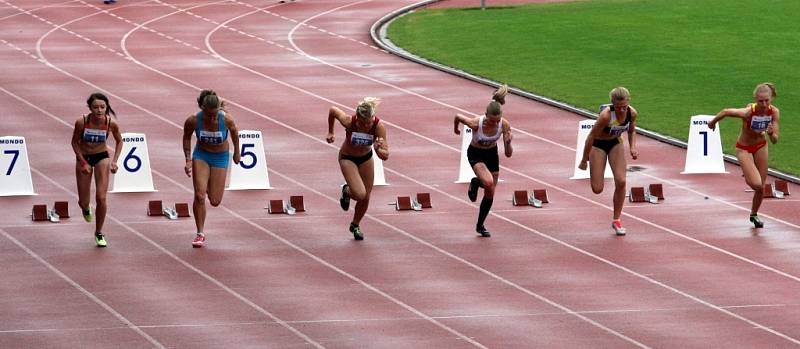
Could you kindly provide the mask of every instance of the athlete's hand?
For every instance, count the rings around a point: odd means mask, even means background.
[[[373,144],[374,149],[377,150],[383,148],[385,141],[382,137],[376,137],[376,138]]]
[[[89,174],[91,174],[91,168],[88,163],[86,163],[81,166],[81,172],[88,175]]]
[[[771,136],[774,135],[775,130],[774,125],[772,122],[770,122],[767,127],[766,133]]]
[[[192,160],[187,160],[184,168],[185,172],[188,177],[191,177],[192,169]]]
[[[117,166],[116,162],[112,162],[110,165],[110,172],[113,174],[117,173],[118,168],[118,164]]]
[[[587,160],[583,160],[579,163],[578,168],[581,170],[586,170],[587,168],[588,161]]]
[[[326,142],[329,143],[329,144],[334,142],[335,141],[335,137],[333,132],[329,132],[326,137]]]
[[[639,155],[638,149],[635,147],[631,147],[630,149],[630,153],[633,159],[633,160],[637,160]]]
[[[460,135],[460,130],[457,124],[454,128],[454,132],[456,135]]]
[[[707,125],[709,129],[713,130],[711,131],[715,130],[716,124],[717,123],[713,120],[711,121],[709,121]]]
[[[241,159],[241,156],[239,152],[235,152],[232,158],[233,162],[238,165]]]

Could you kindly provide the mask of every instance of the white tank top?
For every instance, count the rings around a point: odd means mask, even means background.
[[[486,136],[483,132],[483,126],[485,118],[485,115],[482,115],[479,119],[479,125],[477,131],[472,133],[473,142],[479,145],[484,146],[489,146],[497,142],[502,134],[502,121],[498,124],[498,128],[496,134],[491,136]]]

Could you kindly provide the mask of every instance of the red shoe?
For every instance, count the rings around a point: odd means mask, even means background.
[[[626,230],[622,225],[620,220],[616,220],[612,221],[612,228],[614,231],[616,235],[621,236],[626,235]]]
[[[205,236],[198,233],[192,242],[193,249],[194,248],[200,248],[204,246],[205,238]]]

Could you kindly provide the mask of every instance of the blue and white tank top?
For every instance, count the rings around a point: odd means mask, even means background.
[[[472,136],[473,142],[479,145],[484,146],[489,146],[495,144],[502,134],[502,121],[498,123],[497,130],[496,134],[490,136],[486,136],[483,132],[483,126],[486,116],[482,115],[479,119],[479,123],[478,128],[475,132],[472,132]]]
[[[86,143],[92,143],[97,144],[106,142],[108,137],[110,120],[106,114],[105,118],[105,122],[106,126],[105,129],[95,129],[89,127],[89,119],[88,115],[84,117],[84,129],[82,137],[82,141]]]
[[[226,141],[228,132],[227,128],[225,127],[224,116],[224,112],[219,111],[217,115],[218,119],[218,131],[208,131],[203,129],[202,116],[202,111],[197,113],[197,117],[196,136],[199,142],[207,144],[215,145],[222,144]]]

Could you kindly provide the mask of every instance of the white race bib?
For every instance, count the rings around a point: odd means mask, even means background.
[[[753,131],[758,132],[763,132],[767,130],[768,126],[772,119],[772,116],[761,116],[753,115],[751,118],[750,127]]]
[[[351,135],[351,144],[357,146],[369,146],[373,144],[374,140],[374,136],[370,134],[358,132],[353,132]]]

